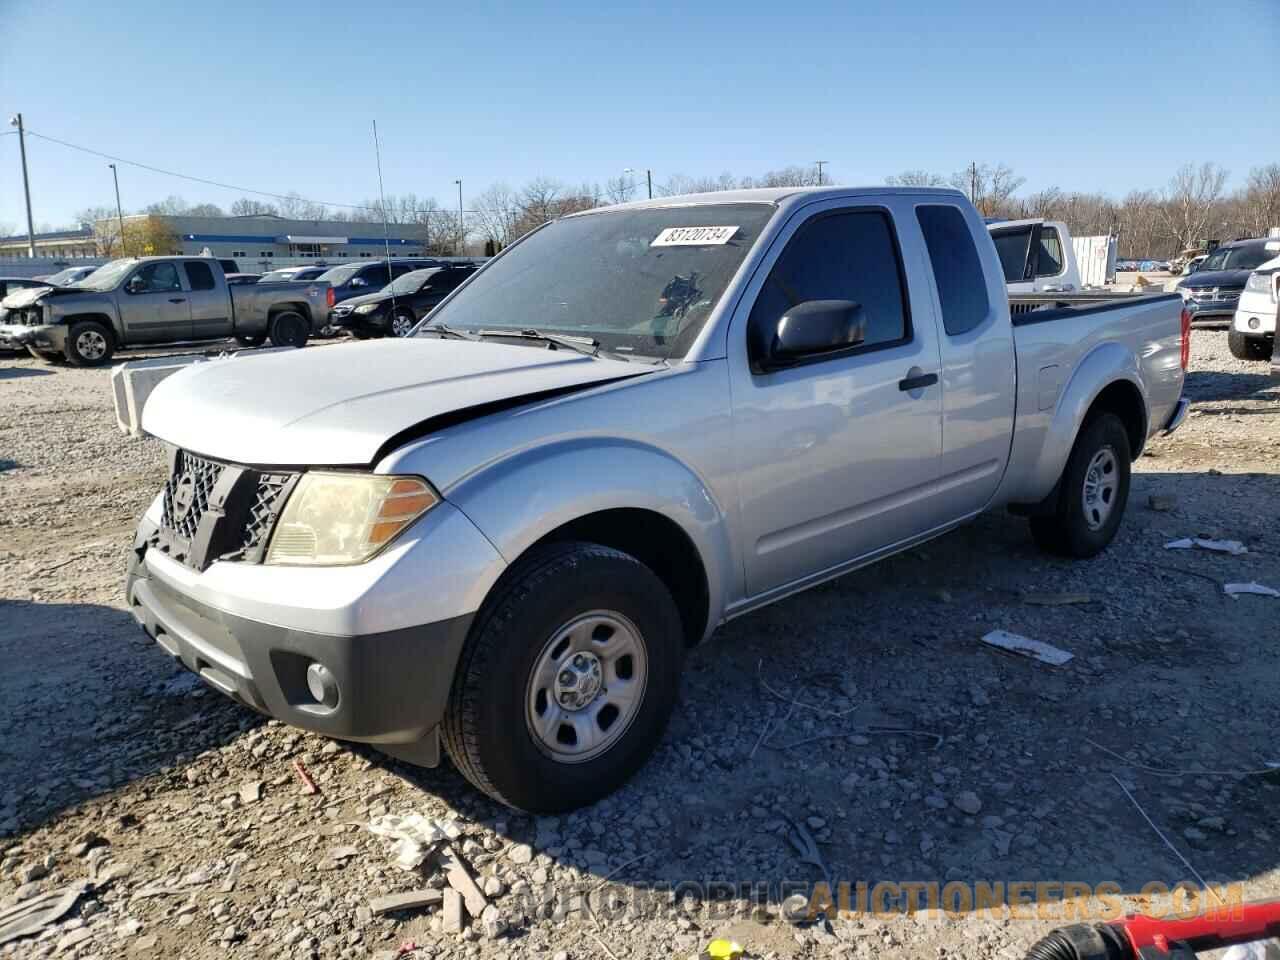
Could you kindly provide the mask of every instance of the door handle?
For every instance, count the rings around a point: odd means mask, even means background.
[[[902,391],[910,391],[924,388],[938,383],[938,376],[935,372],[908,377],[899,381],[898,387]]]
[[[169,302],[176,304],[186,302],[186,298],[169,298]]]

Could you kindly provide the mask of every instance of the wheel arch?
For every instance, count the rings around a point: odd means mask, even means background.
[[[81,312],[67,315],[61,319],[69,331],[74,324],[85,322],[93,322],[105,327],[112,335],[118,346],[122,340],[121,333],[110,314],[100,312]]]
[[[708,487],[688,467],[656,448],[634,442],[578,440],[534,448],[473,475],[444,492],[447,499],[465,513],[511,565],[538,545],[572,539],[598,543],[629,553],[648,565],[670,589],[684,620],[686,644],[702,641],[720,620],[731,569],[727,526],[724,515]]]

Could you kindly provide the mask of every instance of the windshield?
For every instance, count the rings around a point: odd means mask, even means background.
[[[333,286],[340,286],[344,284],[363,268],[368,263],[358,263],[333,267],[320,275],[317,280],[329,282]]]
[[[596,338],[604,350],[670,358],[683,358],[775,209],[770,203],[723,204],[611,211],[581,215],[553,222],[520,242],[471,279],[464,292],[437,309],[431,320],[459,331],[529,329]]]
[[[113,261],[99,268],[78,283],[76,287],[102,292],[114,289],[126,273],[139,262],[132,258]]]
[[[384,288],[382,292],[403,296],[418,292],[424,283],[435,273],[439,272],[439,268],[417,270],[403,275]]]
[[[1275,255],[1266,250],[1263,244],[1223,248],[1211,253],[1200,265],[1195,272],[1203,272],[1221,270],[1254,270]]]

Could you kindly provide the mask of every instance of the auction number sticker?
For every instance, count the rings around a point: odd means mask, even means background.
[[[724,245],[731,239],[739,228],[735,226],[694,226],[665,228],[651,243],[651,247],[672,246]]]

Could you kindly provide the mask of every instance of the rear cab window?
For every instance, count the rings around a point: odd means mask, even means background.
[[[947,336],[958,336],[977,328],[990,314],[990,306],[986,286],[986,279],[971,231],[960,208],[947,204],[920,205],[916,209],[917,219],[925,239],[935,281],[944,328]]]
[[[186,261],[184,266],[190,286],[192,291],[210,290],[215,288],[215,283],[212,271],[207,264],[195,261]]]

